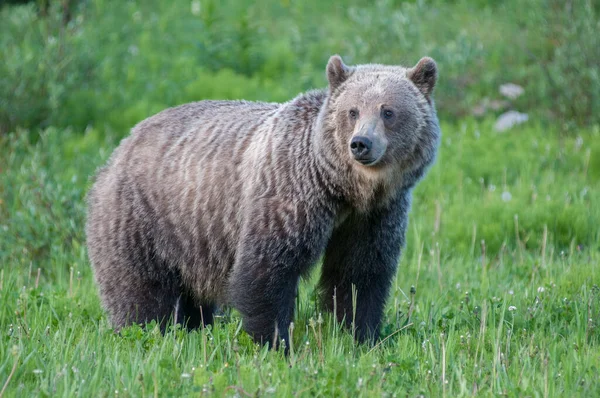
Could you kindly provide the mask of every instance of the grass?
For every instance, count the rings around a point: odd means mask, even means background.
[[[530,123],[503,134],[493,132],[491,119],[480,122],[467,119],[461,123],[443,125],[444,135],[439,159],[427,178],[416,189],[407,244],[386,310],[380,342],[374,347],[353,344],[351,331],[340,328],[328,314],[318,313],[313,286],[318,273],[301,285],[290,357],[255,346],[243,331],[238,313],[227,312],[211,327],[189,333],[176,327],[162,336],[155,325],[129,327],[117,336],[112,330],[101,307],[85,251],[84,223],[85,215],[84,197],[95,168],[104,163],[119,140],[96,130],[79,131],[51,128],[37,134],[20,131],[0,138],[0,396],[194,396],[211,393],[218,396],[492,396],[600,396],[600,340],[600,204],[600,130],[591,128],[568,138]]]

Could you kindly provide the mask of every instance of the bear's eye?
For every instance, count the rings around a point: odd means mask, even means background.
[[[349,114],[350,118],[354,120],[358,118],[358,111],[354,109],[351,109],[349,112]]]
[[[383,117],[386,119],[391,119],[394,115],[393,111],[389,110],[384,110],[383,113]]]

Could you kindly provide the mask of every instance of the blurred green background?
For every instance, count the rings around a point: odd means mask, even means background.
[[[319,1],[266,0],[254,3],[234,0],[171,1],[47,0],[0,0],[0,134],[18,128],[73,127],[82,132],[88,126],[125,133],[137,122],[169,106],[209,98],[243,98],[251,100],[284,101],[307,89],[325,86],[324,68],[330,54],[339,53],[348,64],[365,63],[415,64],[421,56],[430,55],[439,63],[440,79],[436,97],[441,119],[449,121],[468,116],[495,116],[513,108],[564,132],[600,122],[600,27],[598,19],[600,0],[543,0],[469,1],[455,0],[401,1],[395,0],[331,2]],[[499,94],[499,85],[510,82],[524,87],[524,94],[512,101]]]

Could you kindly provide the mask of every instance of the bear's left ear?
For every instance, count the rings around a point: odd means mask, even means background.
[[[430,98],[437,80],[437,66],[434,60],[428,57],[423,57],[417,64],[417,65],[407,71],[407,76],[425,96],[428,100]]]
[[[327,76],[329,83],[330,91],[333,91],[346,80],[348,76],[350,71],[349,67],[345,65],[342,59],[339,55],[334,55],[330,57],[327,66]]]

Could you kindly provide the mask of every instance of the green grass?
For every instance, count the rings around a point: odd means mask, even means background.
[[[126,328],[119,336],[113,332],[100,305],[86,254],[83,228],[85,217],[84,197],[95,168],[104,163],[119,140],[89,128],[86,132],[49,128],[38,135],[24,131],[0,137],[0,387],[5,386],[4,396],[196,396],[207,392],[219,396],[439,396],[600,396],[600,287],[600,130],[590,129],[568,138],[530,123],[503,134],[492,132],[492,121],[468,121],[443,125],[444,136],[438,161],[426,179],[416,188],[407,245],[385,313],[381,341],[374,347],[353,344],[351,331],[339,328],[328,314],[318,314],[313,288],[317,273],[301,286],[293,333],[293,350],[289,357],[254,345],[242,329],[238,314],[229,311],[210,328],[189,333],[176,328],[162,336],[154,325]]]

